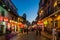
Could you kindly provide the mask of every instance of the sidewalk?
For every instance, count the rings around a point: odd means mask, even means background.
[[[12,33],[4,35],[4,39],[7,40],[11,39],[12,38],[18,34],[14,32],[15,33]],[[2,39],[3,39],[3,38],[2,37]]]
[[[54,37],[46,32],[41,32],[41,35],[45,36],[46,38],[51,39]]]
[[[1,35],[0,38],[0,40],[5,40],[5,35]]]

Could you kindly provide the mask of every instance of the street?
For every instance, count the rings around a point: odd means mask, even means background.
[[[11,40],[49,40],[49,39],[41,35],[42,36],[38,35],[36,36],[35,32],[29,32],[28,35],[25,33],[24,34],[20,33],[16,36],[10,39]]]
[[[54,1],[50,0],[0,0],[0,40],[60,40],[60,0],[52,0]]]

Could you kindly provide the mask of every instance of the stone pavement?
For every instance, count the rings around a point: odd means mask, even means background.
[[[1,37],[0,35],[0,40],[5,40],[5,36],[3,34]]]
[[[9,40],[49,40],[49,39],[43,36],[38,35],[37,37],[35,33],[36,32],[29,32],[28,35],[25,33],[24,34],[20,33],[16,36]]]
[[[23,33],[20,33],[10,39],[13,40],[52,40],[52,35],[49,35],[49,34],[45,32],[41,32],[41,37],[39,34],[37,37],[35,32],[29,32],[27,36],[27,33],[21,34]],[[3,35],[4,36],[0,36],[0,40],[5,40],[5,36]]]
[[[47,38],[52,40],[53,36],[51,35],[46,32],[41,32],[41,34]]]
[[[17,33],[12,33],[7,35],[3,34],[5,35],[0,35],[0,40],[6,40],[6,38],[10,37],[11,38],[17,35],[15,34]]]
[[[53,39],[53,38],[52,34],[48,34],[47,32],[41,32],[42,35],[47,38],[51,40]],[[59,38],[56,34],[56,38],[58,39],[55,40],[60,40],[60,36]]]

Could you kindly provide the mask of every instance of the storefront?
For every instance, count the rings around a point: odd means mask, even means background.
[[[53,27],[60,28],[60,12],[58,12],[60,11],[56,12],[51,15],[47,17],[42,20],[44,22],[44,26],[48,31],[49,32],[50,31],[51,32]]]
[[[7,18],[8,14],[8,11],[1,6],[0,7],[0,33],[5,34],[6,33],[6,29],[8,26],[7,27],[9,20],[8,16]]]
[[[18,30],[18,22],[17,22],[13,20],[9,20],[9,25],[10,27],[8,28],[11,28],[12,32],[17,32]]]
[[[59,15],[57,16],[56,17],[54,20],[55,20],[55,26],[58,28],[60,28],[60,15]]]
[[[38,20],[37,25],[39,25],[39,26],[42,30],[43,32],[44,30],[44,25],[43,21],[39,21]]]
[[[20,32],[24,31],[24,24],[20,22],[19,24],[18,22],[18,32]]]

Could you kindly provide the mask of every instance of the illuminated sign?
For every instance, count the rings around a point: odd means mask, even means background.
[[[46,22],[45,20],[44,24],[48,24],[47,20]]]
[[[37,24],[39,25],[44,23],[42,21],[38,21]]]
[[[0,21],[3,21],[3,17],[1,15],[0,17]]]
[[[4,21],[8,21],[8,18],[6,17],[4,17]]]

